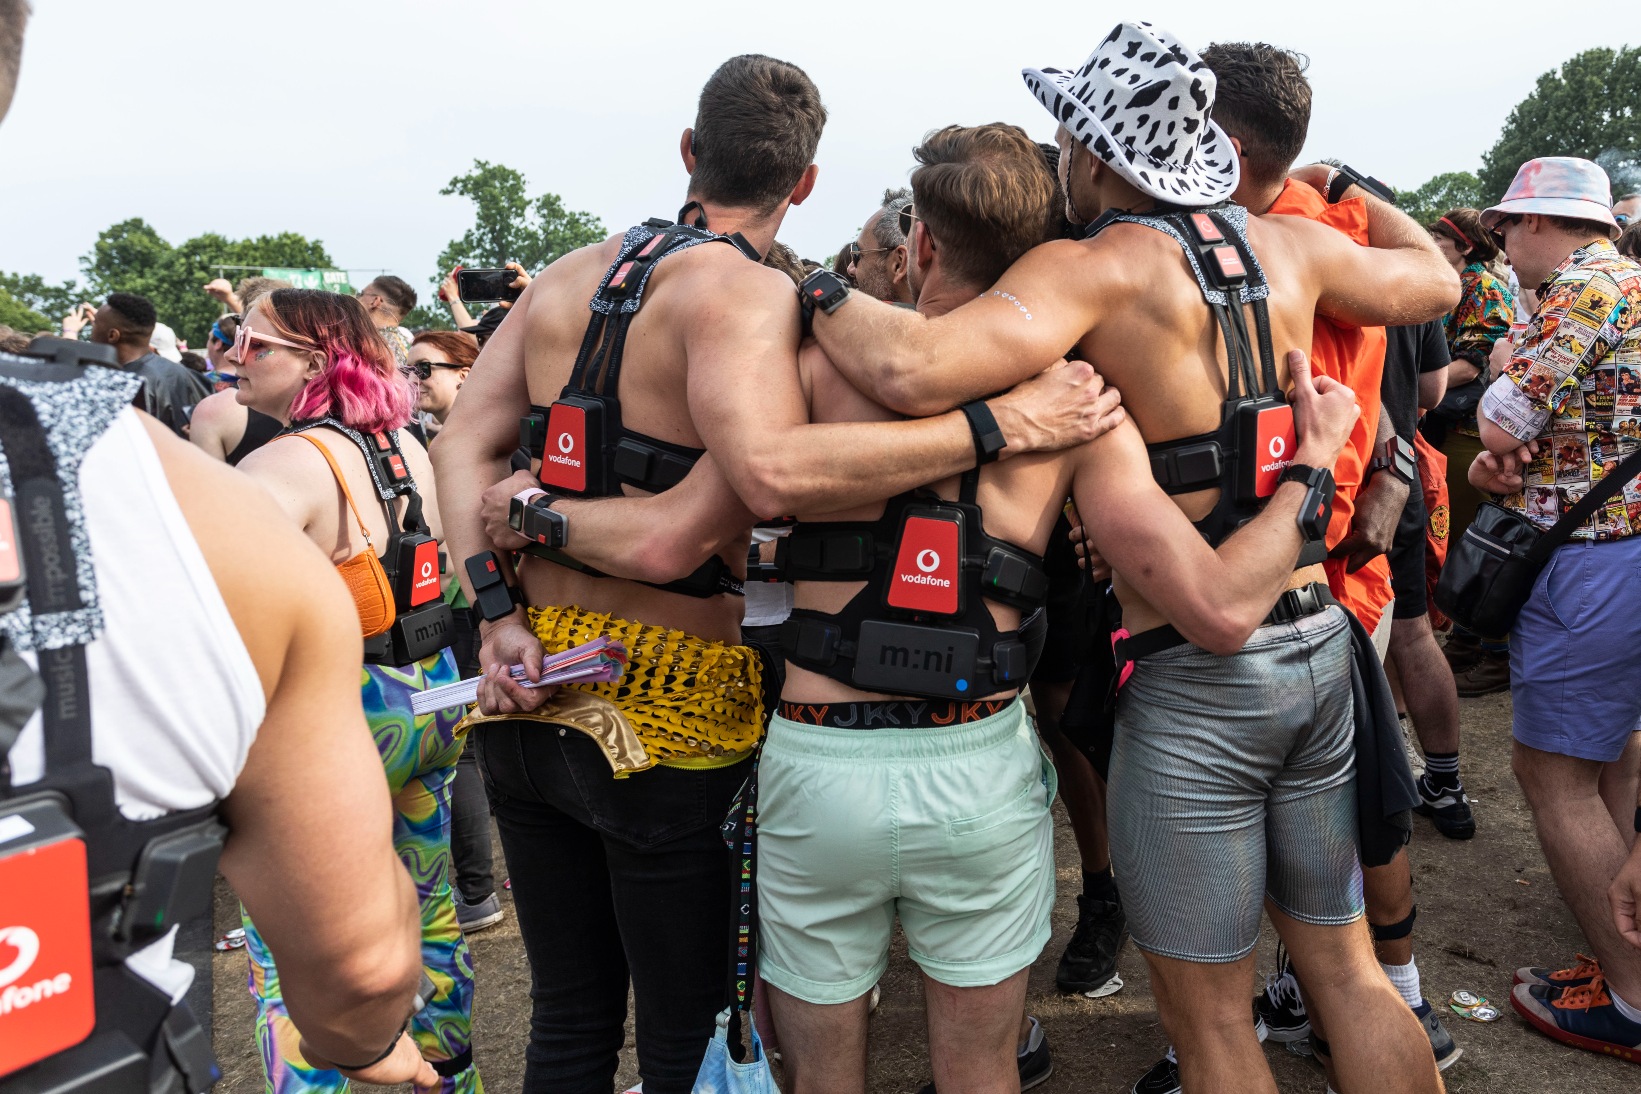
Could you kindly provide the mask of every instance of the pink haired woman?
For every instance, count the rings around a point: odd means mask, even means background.
[[[445,1093],[482,1091],[469,1046],[473,973],[448,884],[450,785],[463,742],[454,735],[462,708],[415,715],[410,704],[417,692],[459,679],[449,648],[436,648],[409,664],[394,663],[408,645],[394,621],[402,613],[381,563],[402,532],[441,536],[432,469],[424,449],[405,430],[417,392],[356,298],[319,291],[282,288],[259,298],[246,315],[235,340],[239,403],[281,420],[285,432],[243,460],[239,467],[260,482],[340,570],[354,596],[365,644],[361,676],[365,708],[394,798],[396,844],[421,904],[423,964],[433,987],[425,1008],[411,1017],[409,1035],[440,1078]],[[253,925],[246,919],[251,989],[258,1008],[257,1031],[270,1090],[280,1093],[345,1090],[347,1065],[365,1063],[305,1058],[282,1001],[277,970]],[[431,579],[432,599],[440,605],[436,572]],[[301,590],[269,590],[269,595],[301,595]],[[428,610],[412,593],[416,611]]]

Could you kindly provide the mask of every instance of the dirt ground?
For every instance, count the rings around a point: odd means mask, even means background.
[[[1479,822],[1472,842],[1447,841],[1419,819],[1411,851],[1421,912],[1414,941],[1426,995],[1440,1006],[1456,988],[1478,991],[1501,1006],[1505,1017],[1487,1026],[1450,1017],[1447,1025],[1465,1054],[1445,1075],[1448,1090],[1458,1094],[1575,1090],[1583,1094],[1632,1094],[1641,1088],[1641,1072],[1636,1066],[1562,1046],[1532,1031],[1507,1005],[1512,970],[1520,964],[1570,964],[1574,951],[1584,948],[1579,930],[1561,902],[1532,832],[1530,815],[1510,773],[1509,695],[1462,701],[1464,774]],[[1164,1051],[1167,1043],[1156,1017],[1143,960],[1130,944],[1120,960],[1124,991],[1100,1001],[1059,995],[1054,988],[1054,969],[1073,925],[1079,870],[1070,830],[1057,804],[1057,858],[1059,885],[1054,938],[1031,971],[1028,1008],[1042,1023],[1053,1051],[1054,1075],[1037,1090],[1045,1094],[1122,1094]],[[486,1085],[491,1092],[519,1091],[528,1032],[529,977],[512,914],[502,924],[471,939],[478,986],[474,1017],[475,1055]],[[873,1094],[912,1094],[929,1078],[917,971],[898,942],[871,1030],[869,1087]],[[244,1094],[262,1089],[242,952],[214,957],[215,1047],[225,1075],[219,1090]],[[1320,1070],[1273,1043],[1265,1050],[1283,1092],[1321,1092],[1326,1088]],[[238,924],[237,905],[221,886],[216,914],[218,933]],[[629,1029],[615,1092],[637,1081]],[[1273,964],[1274,939],[1267,928],[1260,952],[1262,970]],[[497,877],[506,876],[497,843]]]

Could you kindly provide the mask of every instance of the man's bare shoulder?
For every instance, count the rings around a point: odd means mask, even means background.
[[[669,258],[656,269],[658,297],[663,290],[673,305],[683,305],[699,309],[704,316],[714,316],[727,319],[741,313],[747,322],[759,322],[773,310],[796,317],[798,299],[792,280],[782,272],[749,260],[732,247],[702,244]]]

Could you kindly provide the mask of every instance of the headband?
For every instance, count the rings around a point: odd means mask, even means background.
[[[1473,248],[1476,245],[1446,216],[1439,217],[1439,223],[1447,225],[1458,237],[1466,245]]]
[[[224,334],[218,322],[213,322],[210,335],[223,345],[232,345],[233,339]]]

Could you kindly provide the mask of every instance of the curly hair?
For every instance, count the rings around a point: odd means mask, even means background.
[[[1442,217],[1427,226],[1427,230],[1434,236],[1439,236],[1450,240],[1469,262],[1491,263],[1500,253],[1497,237],[1483,226],[1481,212],[1472,208],[1461,207],[1448,210]]]

